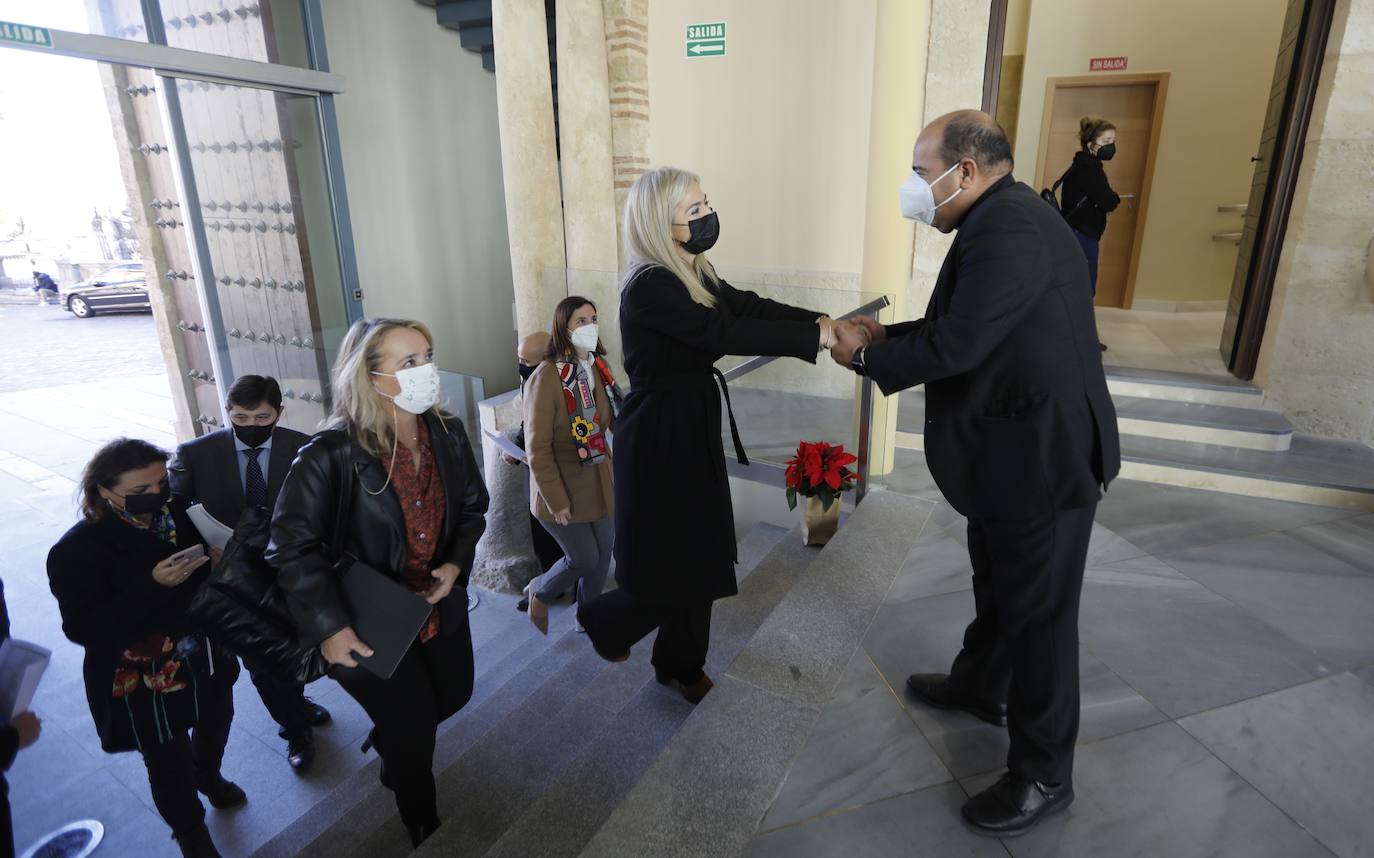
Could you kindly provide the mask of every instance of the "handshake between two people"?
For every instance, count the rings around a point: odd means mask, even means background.
[[[883,342],[886,338],[886,331],[884,326],[873,318],[865,316],[859,316],[846,320],[834,320],[824,316],[820,322],[822,329],[822,347],[829,349],[832,359],[843,368],[850,369],[856,352],[870,345]]]

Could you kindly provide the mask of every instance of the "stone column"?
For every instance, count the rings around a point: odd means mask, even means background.
[[[648,0],[603,0],[604,18],[609,84],[617,239],[620,264],[623,268],[623,209],[629,189],[638,176],[650,167],[648,156],[650,107],[648,81]]]
[[[558,57],[560,141],[568,267],[573,269],[615,271],[617,263],[616,205],[612,173],[612,136],[607,55],[601,0],[558,0],[556,21]]]
[[[557,0],[557,38],[560,146],[566,249],[568,264],[567,293],[584,296],[599,305],[602,339],[616,368],[620,352],[618,317],[618,258],[617,211],[613,181],[613,159],[607,52],[602,0]]]
[[[897,192],[910,170],[910,151],[920,128],[925,99],[926,47],[930,19],[928,3],[902,0],[878,0],[877,9],[862,280],[863,292],[892,294],[896,301],[883,321],[907,320],[906,288],[911,276],[912,224],[901,216]],[[874,474],[888,473],[894,465],[897,422],[897,398],[875,396],[871,441],[871,467]]]
[[[506,207],[518,331],[523,333],[546,328],[556,302],[563,293],[563,276],[549,276],[548,271],[561,271],[566,265],[558,163],[555,138],[544,4],[538,0],[494,0],[493,11],[497,84],[497,102]]]

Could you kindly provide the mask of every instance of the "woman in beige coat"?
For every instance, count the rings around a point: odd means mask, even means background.
[[[599,342],[597,309],[593,303],[582,297],[568,297],[557,306],[548,354],[527,382],[524,397],[525,447],[531,475],[532,513],[563,549],[564,558],[526,587],[530,620],[547,635],[549,601],[574,587],[579,604],[601,594],[611,561],[614,538],[613,472],[609,439],[620,394]]]

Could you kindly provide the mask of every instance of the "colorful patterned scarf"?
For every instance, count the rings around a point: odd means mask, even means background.
[[[585,466],[598,464],[606,458],[608,450],[604,433],[597,410],[592,379],[588,378],[580,362],[557,361],[555,365],[558,372],[570,421],[570,429],[581,463]],[[613,416],[618,415],[623,396],[607,364],[599,355],[594,362],[594,367],[611,406]]]

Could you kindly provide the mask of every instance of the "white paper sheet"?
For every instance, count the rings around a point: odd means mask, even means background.
[[[188,516],[208,545],[217,550],[222,550],[233,535],[233,529],[217,520],[199,503],[188,508],[187,512]]]
[[[9,638],[0,645],[0,713],[11,722],[17,715],[30,710],[33,697],[50,660],[51,651],[32,643]]]

